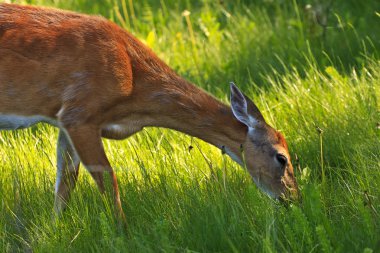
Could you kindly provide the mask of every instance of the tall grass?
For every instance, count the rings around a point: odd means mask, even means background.
[[[155,1],[92,1],[86,0],[74,1],[45,0],[41,1],[19,1],[102,14],[130,30],[151,47],[171,66],[181,74],[227,102],[228,81],[234,80],[258,105],[268,122],[285,134],[289,144],[304,202],[286,207],[279,205],[261,193],[255,186],[247,173],[219,151],[203,142],[176,132],[162,129],[148,129],[122,142],[104,140],[108,156],[117,173],[120,185],[121,197],[129,225],[127,233],[119,229],[112,213],[112,205],[102,198],[88,174],[81,168],[79,182],[66,212],[58,221],[52,216],[53,188],[55,177],[55,149],[57,129],[41,124],[28,130],[0,133],[0,223],[0,252],[27,251],[31,249],[36,252],[373,252],[380,251],[380,105],[379,16],[380,8],[375,0],[360,4],[355,1],[335,1],[330,8],[326,30],[319,24],[310,19],[305,8],[309,1],[173,1],[169,0]],[[312,1],[312,8],[318,9],[318,3]],[[184,9],[191,12],[183,17]],[[356,13],[361,10],[360,18]]]

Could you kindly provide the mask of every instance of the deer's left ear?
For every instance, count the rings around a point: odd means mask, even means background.
[[[232,111],[237,120],[244,124],[248,127],[253,128],[259,123],[266,123],[261,113],[255,104],[239,90],[235,84],[231,81],[230,86],[231,94],[230,98]]]

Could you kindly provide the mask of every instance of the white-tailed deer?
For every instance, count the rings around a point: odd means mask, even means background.
[[[7,130],[24,128],[40,122],[48,122],[60,129],[57,152],[57,170],[56,193],[54,208],[58,213],[63,210],[76,183],[80,161],[91,174],[102,192],[106,191],[103,179],[105,171],[111,175],[114,198],[118,210],[122,213],[117,180],[103,149],[101,138],[124,139],[146,127],[154,126],[173,129],[199,138],[225,151],[234,160],[242,165],[246,165],[257,186],[275,198],[282,196],[296,196],[298,191],[286,142],[282,135],[267,124],[255,104],[243,94],[235,85],[231,84],[231,107],[227,106],[197,87],[180,77],[143,44],[129,33],[103,18],[46,8],[8,4],[0,4],[0,129]]]

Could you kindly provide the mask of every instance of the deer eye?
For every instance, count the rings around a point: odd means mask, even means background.
[[[276,158],[279,163],[284,167],[287,165],[288,161],[287,157],[285,155],[278,153],[277,155],[276,153]]]

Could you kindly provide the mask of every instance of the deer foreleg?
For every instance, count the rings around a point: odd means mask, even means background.
[[[101,133],[100,129],[96,126],[90,125],[83,125],[79,126],[65,128],[79,156],[81,161],[88,171],[89,171],[96,182],[99,188],[102,193],[108,190],[104,186],[104,179],[103,177],[105,172],[109,173],[111,181],[113,192],[113,197],[116,209],[120,218],[125,219],[121,204],[117,180],[116,176],[106,156],[101,139]]]

